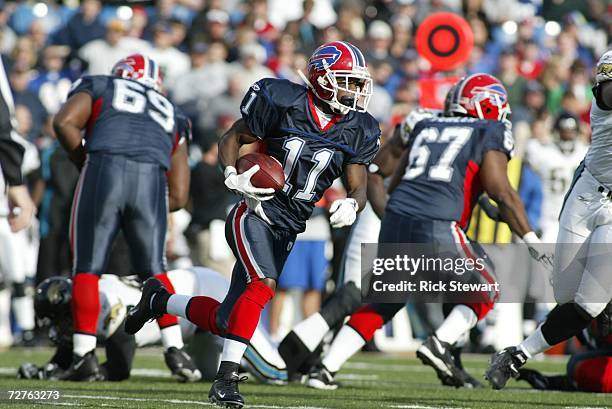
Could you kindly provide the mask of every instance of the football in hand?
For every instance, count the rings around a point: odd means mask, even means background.
[[[278,160],[268,155],[261,153],[249,153],[239,158],[237,162],[237,172],[240,174],[246,171],[255,165],[259,165],[260,169],[252,176],[251,181],[252,185],[259,188],[271,188],[275,190],[275,192],[282,190],[285,183],[285,176],[282,166]]]

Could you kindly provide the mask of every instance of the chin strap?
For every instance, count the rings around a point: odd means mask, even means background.
[[[305,75],[300,69],[296,70],[300,77],[308,87],[314,94],[318,99],[326,103],[332,110],[332,112],[336,114],[345,115],[349,112],[349,108],[344,106],[338,102],[334,102],[328,101],[320,97],[314,87]]]

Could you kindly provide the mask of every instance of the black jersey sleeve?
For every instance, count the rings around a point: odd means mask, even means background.
[[[262,79],[251,86],[242,101],[240,108],[242,117],[253,134],[263,140],[272,130],[276,128],[279,122],[283,108],[279,104],[274,95],[278,93],[271,89],[275,84],[274,80],[268,79]]]
[[[68,98],[79,93],[83,92],[88,94],[94,99],[96,99],[102,95],[108,84],[109,77],[103,76],[83,76],[73,83],[68,95]]]
[[[483,156],[487,151],[494,150],[500,151],[507,155],[508,159],[512,158],[514,149],[514,139],[511,130],[501,122],[490,122],[483,128],[484,135]]]

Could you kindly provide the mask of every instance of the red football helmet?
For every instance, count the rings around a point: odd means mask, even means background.
[[[316,96],[321,100],[325,102],[336,112],[344,114],[351,110],[359,112],[366,112],[372,93],[372,81],[363,55],[357,47],[347,42],[335,41],[323,45],[316,49],[308,61],[307,76],[300,72],[301,76]],[[338,96],[340,90],[342,95]]]
[[[112,75],[137,81],[160,92],[162,88],[162,77],[159,66],[154,60],[147,56],[142,54],[133,54],[122,59],[116,63],[112,70]]]
[[[483,119],[503,121],[511,111],[508,102],[508,96],[504,87],[498,79],[491,75],[482,73],[477,73],[463,78],[451,89],[446,106],[447,114],[453,116],[468,116]]]

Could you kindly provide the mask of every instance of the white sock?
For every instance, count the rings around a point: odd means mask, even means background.
[[[178,316],[178,317],[187,318],[187,313],[186,309],[188,304],[192,297],[190,296],[178,294],[174,294],[169,297],[166,307],[167,314]]]
[[[7,347],[12,344],[13,340],[10,322],[10,313],[11,297],[11,293],[9,289],[0,289],[0,347]]]
[[[535,331],[524,340],[520,343],[518,347],[526,354],[528,358],[531,358],[537,354],[545,351],[551,347],[544,338],[541,329],[541,324]]]
[[[22,330],[33,330],[35,325],[34,320],[34,312],[33,297],[29,296],[24,296],[22,297],[18,297],[13,299],[13,307],[16,321],[19,326]]]
[[[239,364],[240,363],[248,345],[244,343],[234,340],[225,338],[223,348],[221,359],[222,362],[225,361],[233,362]]]
[[[293,329],[294,333],[298,336],[309,350],[311,353],[315,350],[329,330],[329,326],[319,312],[313,314],[309,317],[296,325]]]
[[[462,336],[465,333],[475,326],[478,320],[476,315],[472,309],[464,305],[456,305],[444,321],[436,331],[435,336],[441,341],[446,342],[452,345],[456,343]]]
[[[344,325],[332,343],[328,352],[322,361],[323,365],[330,371],[334,373],[338,371],[343,366],[345,362],[362,348],[366,342],[354,329],[346,325]]]
[[[85,355],[96,348],[96,336],[92,335],[76,333],[72,335],[73,341],[73,353],[81,357]]]
[[[182,337],[181,329],[180,325],[173,325],[168,327],[161,329],[161,338],[164,349],[167,349],[171,347],[175,347],[179,349],[183,348],[184,345]]]

